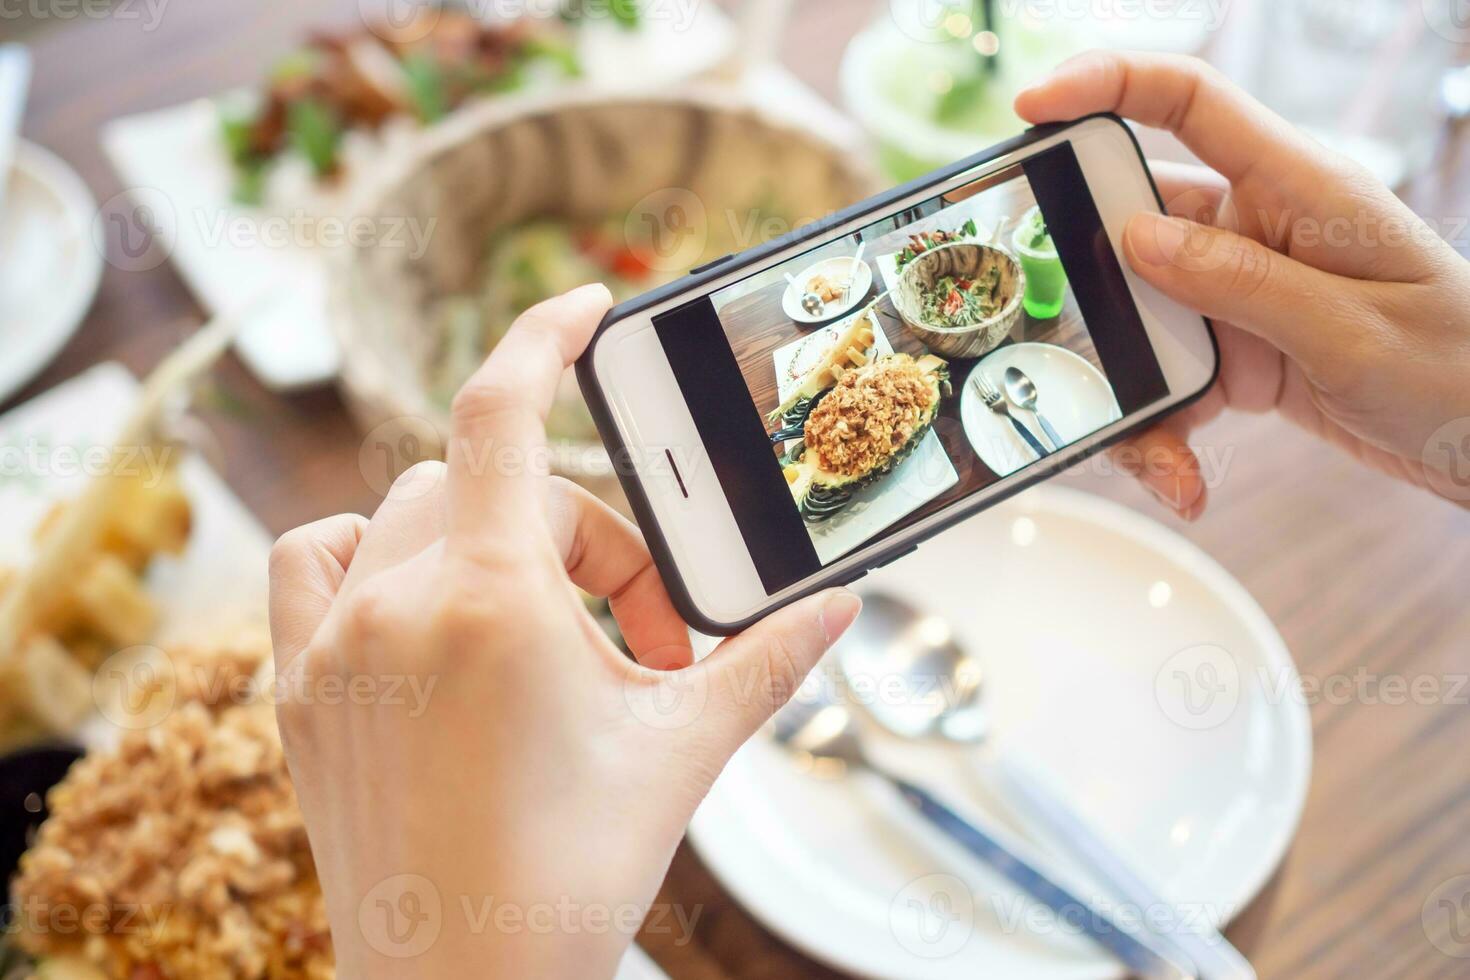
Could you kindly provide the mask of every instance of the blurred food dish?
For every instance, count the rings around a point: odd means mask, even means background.
[[[529,18],[524,26],[487,29],[448,9],[424,8],[423,15],[440,17],[426,36],[397,27],[313,37],[298,54],[287,56],[260,89],[247,89],[112,121],[102,128],[102,147],[129,190],[130,200],[109,201],[108,217],[136,230],[151,226],[155,245],[147,255],[124,257],[128,267],[144,268],[170,260],[206,309],[217,314],[235,308],[244,297],[275,293],[290,300],[255,316],[237,340],[237,349],[253,373],[272,389],[285,390],[326,383],[338,373],[339,353],[327,315],[326,257],[351,234],[364,233],[353,204],[356,194],[428,134],[486,103],[542,97],[563,87],[616,91],[666,91],[725,62],[734,40],[727,19],[710,4],[689,9],[687,18],[643,17],[634,25],[622,17],[587,16],[567,5],[573,23]],[[814,97],[781,72],[782,80],[765,99],[805,110]],[[401,228],[395,226],[367,232],[401,241]],[[836,114],[822,103],[823,123]]]
[[[168,420],[182,393],[172,387],[144,389],[118,365],[105,363],[0,417],[0,438],[9,459],[23,461],[0,478],[0,507],[5,533],[0,539],[0,705],[0,745],[13,746],[59,735],[92,744],[109,739],[112,730],[95,671],[122,650],[216,631],[222,623],[259,623],[264,619],[266,558],[271,540],[204,462],[171,438]],[[130,417],[133,422],[117,432],[117,420]]]
[[[177,678],[207,677],[209,684],[177,684],[165,714],[123,734],[116,749],[94,752],[76,765],[47,798],[49,814],[10,888],[13,907],[30,910],[10,933],[16,948],[36,959],[39,976],[133,980],[142,977],[196,977],[331,980],[335,970],[325,908],[305,829],[285,763],[272,704],[264,697],[236,698],[239,678],[252,678],[269,659],[269,643],[262,637],[250,644],[171,651],[168,657]],[[61,916],[83,908],[95,911],[81,926]]]
[[[513,91],[534,81],[574,76],[579,68],[567,31],[560,21],[527,17],[490,25],[465,10],[420,9],[404,19],[384,18],[349,31],[314,33],[303,46],[275,62],[261,90],[221,105],[221,134],[235,170],[235,200],[256,206],[270,199],[299,199],[315,183],[336,184],[352,156],[355,166],[370,166],[372,155],[382,150],[375,136],[387,127],[433,124],[471,99]]]
[[[445,437],[449,399],[521,309],[590,278],[608,281],[619,300],[651,288],[719,255],[748,247],[858,200],[872,191],[875,182],[868,171],[834,144],[776,121],[727,94],[711,90],[664,97],[569,94],[527,105],[481,104],[447,122],[367,200],[363,213],[370,221],[409,220],[435,224],[422,255],[381,241],[349,246],[332,272],[333,323],[345,358],[340,382],[359,422],[395,445],[395,436],[377,427],[427,419]],[[553,465],[569,476],[612,483],[606,459],[570,376],[549,428],[560,448]]]
[[[36,145],[19,140],[6,181],[4,205],[0,212],[0,403],[11,397],[58,354],[90,310],[101,278],[104,259],[92,240],[97,204],[84,183],[62,159]]]

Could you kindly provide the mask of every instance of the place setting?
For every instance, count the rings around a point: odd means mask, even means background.
[[[1248,963],[1220,934],[1270,877],[1294,834],[1309,782],[1311,742],[1304,705],[1272,699],[1259,678],[1292,679],[1296,673],[1282,639],[1254,601],[1226,571],[1184,539],[1126,508],[1072,491],[1047,488],[1000,506],[863,581],[864,613],[763,734],[738,753],[697,815],[689,833],[702,859],[767,927],[816,958],[856,976],[918,980],[988,975],[1021,978],[1254,977]],[[1193,673],[1228,664],[1230,688],[1207,711],[1190,698]],[[978,589],[955,568],[1004,568]]]

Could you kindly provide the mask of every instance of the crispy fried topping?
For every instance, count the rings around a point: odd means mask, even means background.
[[[78,763],[48,797],[50,812],[11,889],[21,921],[17,939],[33,955],[77,955],[118,980],[145,976],[237,980],[331,980],[335,972],[326,913],[303,822],[289,778],[271,704],[258,700],[243,704],[209,697],[208,685],[189,684],[184,678],[201,675],[175,656],[180,704],[160,724],[126,733],[115,752],[94,752]],[[250,664],[237,649],[217,654],[189,653],[212,674],[228,678],[245,674]]]
[[[937,398],[933,382],[910,356],[899,354],[879,359],[864,367],[847,373],[819,402],[805,423],[804,436],[808,452],[815,452],[821,469],[856,480],[878,468],[903,447],[927,418]]]

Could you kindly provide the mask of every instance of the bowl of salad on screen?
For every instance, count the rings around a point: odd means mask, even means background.
[[[891,299],[907,327],[932,351],[949,357],[978,357],[999,345],[1012,330],[1022,314],[1026,277],[1021,265],[1007,249],[995,244],[956,242],[927,249],[905,264]]]

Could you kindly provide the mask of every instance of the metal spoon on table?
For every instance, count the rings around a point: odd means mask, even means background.
[[[1014,367],[1007,367],[1004,373],[1005,392],[1009,400],[1016,406],[1032,413],[1037,420],[1051,444],[1052,450],[1057,450],[1066,445],[1064,441],[1038,409],[1038,392],[1034,383],[1026,374]]]
[[[1052,912],[1061,921],[1076,923],[1084,934],[1113,953],[1128,969],[1129,975],[1151,980],[1195,980],[1198,976],[1186,958],[1135,923],[1122,923],[1103,909],[1080,898],[1059,882],[1021,841],[1006,840],[1002,830],[980,827],[956,813],[932,794],[879,765],[866,752],[851,713],[832,699],[829,686],[822,686],[816,697],[800,697],[787,704],[775,717],[776,742],[809,761],[840,765],[845,772],[868,771],[892,785],[904,800],[943,833]]]
[[[982,697],[984,672],[979,662],[958,643],[948,623],[888,594],[865,592],[862,615],[837,644],[837,661],[850,687],[862,685],[891,695],[862,705],[882,728],[908,739],[933,738],[978,745],[989,733]],[[1051,845],[1068,856],[1117,898],[1140,911],[1171,909],[1176,926],[1159,939],[1194,964],[1201,980],[1254,980],[1255,972],[1243,956],[1203,916],[1184,916],[1150,886],[1051,789],[1040,774],[1026,771],[999,753],[987,753],[984,769],[995,778],[1002,796]]]

